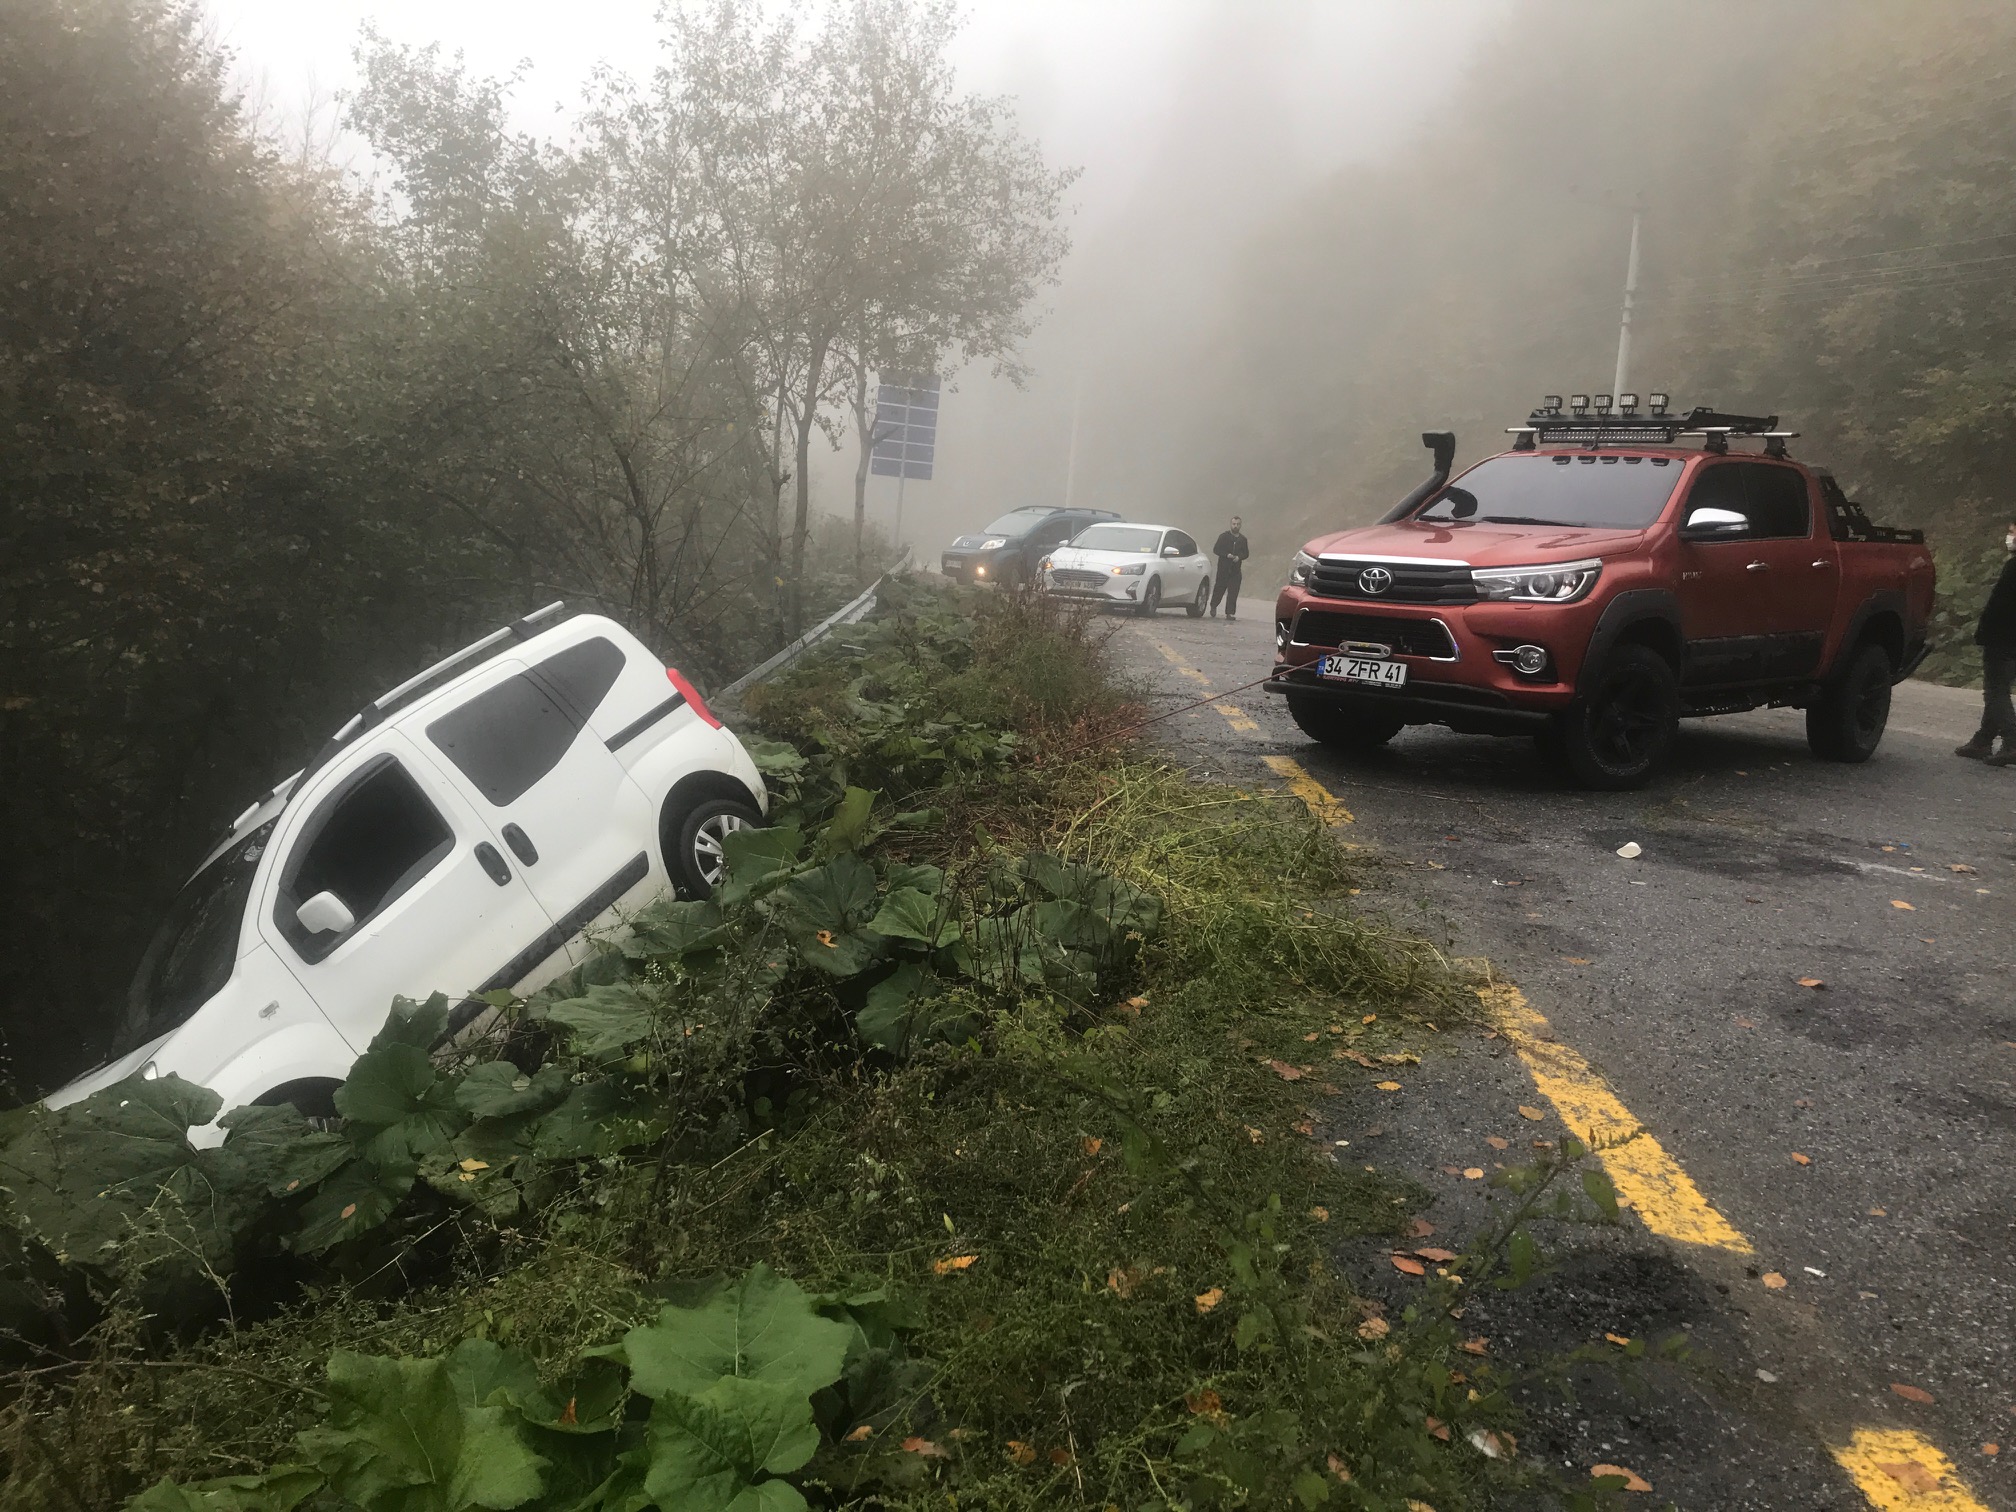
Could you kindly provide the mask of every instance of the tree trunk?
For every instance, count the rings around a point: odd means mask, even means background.
[[[831,340],[823,335],[815,339],[808,356],[802,403],[796,410],[795,497],[788,607],[788,637],[794,639],[804,632],[805,584],[805,557],[809,534],[809,457],[811,437],[823,387],[824,368]]]
[[[871,465],[872,451],[875,443],[874,424],[868,405],[867,371],[864,365],[857,370],[852,400],[859,441],[859,451],[854,483],[854,543],[855,577],[857,584],[864,579],[865,496]]]

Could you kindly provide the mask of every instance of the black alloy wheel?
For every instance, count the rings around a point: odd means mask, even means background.
[[[1362,706],[1348,706],[1326,698],[1291,693],[1287,695],[1288,710],[1294,722],[1309,738],[1339,751],[1361,753],[1382,747],[1403,729],[1406,722],[1396,714]]]
[[[1137,612],[1143,617],[1153,617],[1160,608],[1161,586],[1158,578],[1150,580],[1145,587],[1142,600]]]
[[[668,830],[665,852],[668,869],[680,898],[695,899],[709,897],[726,872],[725,837],[744,828],[762,826],[762,814],[745,800],[710,797],[687,810]]]
[[[1881,744],[1890,710],[1895,669],[1888,652],[1881,645],[1865,644],[1846,659],[1846,671],[1828,686],[1806,712],[1809,747],[1818,758],[1847,763],[1866,762]]]
[[[1562,715],[1544,745],[1556,747],[1579,785],[1591,789],[1618,791],[1644,786],[1667,755],[1677,734],[1681,706],[1677,676],[1671,665],[1649,646],[1625,645],[1611,654],[1588,693]]]

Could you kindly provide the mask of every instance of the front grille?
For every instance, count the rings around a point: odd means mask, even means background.
[[[1349,641],[1381,643],[1391,646],[1397,654],[1452,660],[1458,652],[1446,627],[1438,620],[1342,613],[1304,608],[1297,619],[1291,638],[1301,644],[1335,648]]]
[[[1468,566],[1421,565],[1362,559],[1324,559],[1319,560],[1308,583],[1309,592],[1325,597],[1406,603],[1455,604],[1475,602],[1477,597]],[[1361,583],[1361,575],[1369,571],[1389,573],[1391,580],[1372,592]]]
[[[1085,589],[1101,589],[1107,581],[1107,574],[1090,571],[1063,569],[1053,569],[1049,575],[1052,586],[1060,588]]]

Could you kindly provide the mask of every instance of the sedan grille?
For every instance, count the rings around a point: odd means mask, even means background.
[[[1306,608],[1299,614],[1291,638],[1295,643],[1335,648],[1354,641],[1387,644],[1398,654],[1449,660],[1458,654],[1448,629],[1438,620],[1341,613]]]
[[[1407,603],[1456,604],[1475,602],[1477,597],[1468,566],[1425,565],[1366,559],[1325,559],[1319,559],[1307,585],[1310,592],[1323,597]]]
[[[1051,585],[1058,588],[1095,589],[1103,587],[1108,578],[1107,574],[1098,572],[1066,569],[1053,569],[1050,574]]]

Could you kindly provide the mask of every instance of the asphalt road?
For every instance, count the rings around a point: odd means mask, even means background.
[[[1905,684],[1878,756],[1862,767],[1815,762],[1805,748],[1802,715],[1780,711],[1687,722],[1671,769],[1645,791],[1621,795],[1575,792],[1525,742],[1412,727],[1374,757],[1345,757],[1305,740],[1278,700],[1253,688],[1151,726],[1161,747],[1200,773],[1242,782],[1280,782],[1265,756],[1292,757],[1352,813],[1339,832],[1380,860],[1366,901],[1467,957],[1487,957],[1644,1126],[1755,1253],[1665,1239],[1628,1220],[1625,1232],[1569,1231],[1552,1277],[1476,1311],[1507,1347],[1528,1355],[1684,1327],[1700,1349],[1692,1369],[1651,1373],[1634,1393],[1602,1371],[1570,1371],[1576,1401],[1534,1389],[1529,1453],[1552,1455],[1572,1474],[1600,1460],[1631,1466],[1655,1485],[1646,1502],[1692,1508],[2016,1508],[2016,1102],[2016,770],[1990,770],[1949,754],[1973,729],[1976,698],[1954,689]],[[1459,1171],[1495,1162],[1486,1135],[1522,1142],[1537,1131],[1516,1109],[1535,1101],[1534,1080],[1503,1040],[1468,1035],[1450,1055],[1427,1055],[1397,1096],[1350,1088],[1323,1115],[1341,1154],[1412,1176],[1437,1195],[1427,1217],[1455,1235],[1483,1215],[1480,1187]],[[1265,676],[1270,663],[1271,605],[1262,598],[1239,624],[1169,615],[1120,628],[1113,650],[1163,709]],[[1831,1451],[1860,1443],[1859,1472]]]

